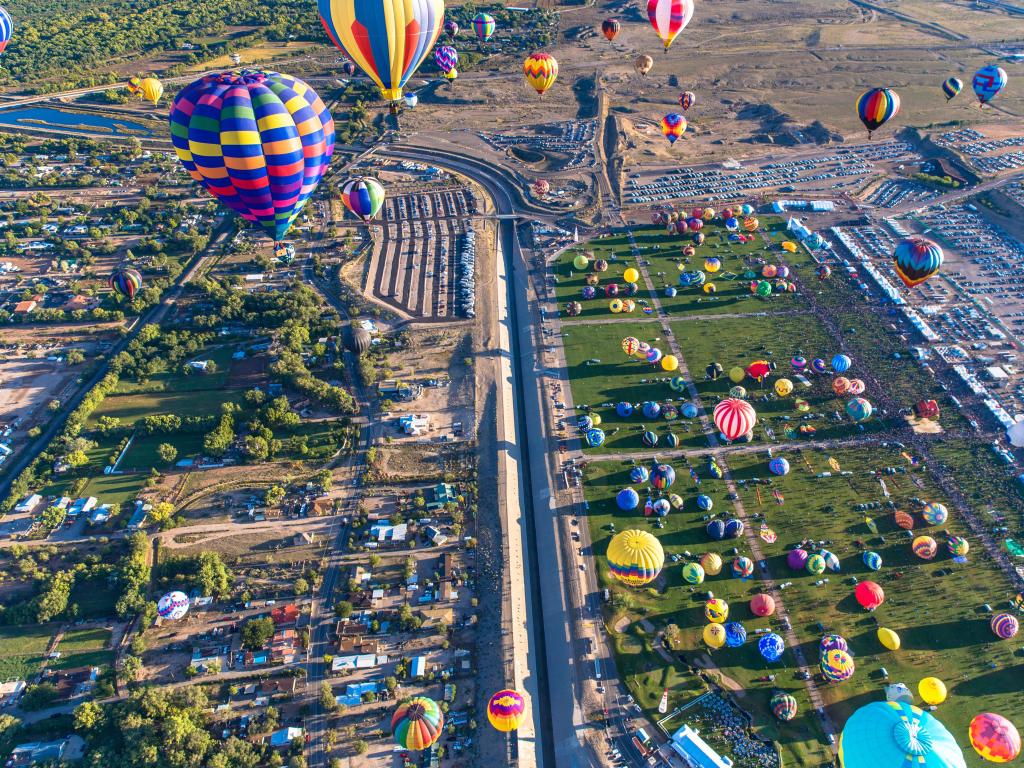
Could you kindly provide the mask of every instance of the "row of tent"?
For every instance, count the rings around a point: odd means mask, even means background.
[[[475,232],[471,229],[467,229],[466,233],[458,238],[458,257],[456,267],[456,284],[455,288],[456,312],[470,318],[475,317],[475,263],[476,259],[475,242]]]

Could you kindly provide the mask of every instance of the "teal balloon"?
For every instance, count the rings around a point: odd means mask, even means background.
[[[848,720],[842,731],[839,743],[839,760],[843,768],[879,768],[891,766],[895,768],[967,768],[964,756],[955,739],[938,719],[917,707],[901,702],[872,702],[858,709]]]

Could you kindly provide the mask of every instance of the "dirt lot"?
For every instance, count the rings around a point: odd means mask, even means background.
[[[0,360],[0,424],[9,424],[20,417],[23,425],[30,427],[39,420],[39,414],[51,399],[59,397],[64,389],[76,379],[77,373],[62,363],[50,362],[45,359],[31,359],[24,356]]]

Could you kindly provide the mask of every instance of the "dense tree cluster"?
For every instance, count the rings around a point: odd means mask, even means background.
[[[233,574],[216,551],[208,551],[192,556],[170,558],[160,566],[159,573],[160,579],[168,588],[185,589],[192,587],[197,589],[205,596],[211,596],[221,599],[230,596]]]

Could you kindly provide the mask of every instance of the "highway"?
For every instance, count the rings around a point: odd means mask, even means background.
[[[567,525],[568,509],[562,517],[554,497],[554,467],[547,432],[543,386],[544,365],[540,359],[537,339],[541,325],[528,274],[529,267],[519,247],[514,219],[499,221],[500,241],[505,255],[511,349],[511,381],[500,382],[511,390],[515,406],[515,427],[506,426],[499,441],[521,470],[522,508],[528,522],[527,541],[532,604],[528,624],[530,643],[528,682],[536,681],[540,705],[534,713],[537,743],[533,746],[538,766],[586,766],[599,764],[590,749],[581,742],[581,732],[590,728],[582,704],[582,681],[590,676],[578,663],[578,638],[573,635],[578,607],[570,597],[578,593],[576,564],[564,555],[561,525]],[[487,190],[500,214],[523,213],[518,189],[509,189],[509,175],[481,161],[455,153],[402,144],[385,150],[386,155],[428,163],[465,175]],[[559,589],[551,588],[552,575],[558,573]],[[540,589],[542,563],[545,588]]]

